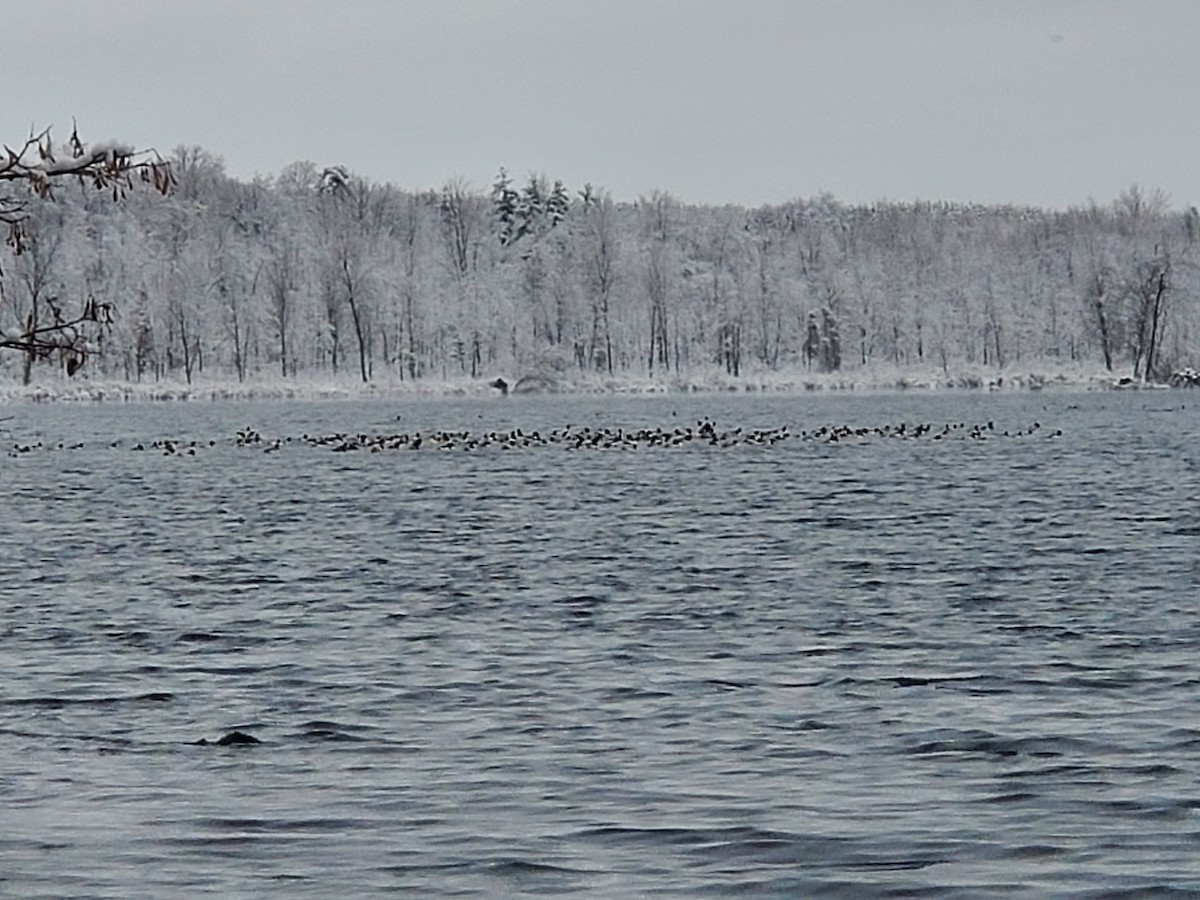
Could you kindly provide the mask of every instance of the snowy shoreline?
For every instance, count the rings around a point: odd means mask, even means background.
[[[915,391],[1013,392],[1045,389],[1087,391],[1142,387],[1131,380],[1103,370],[1083,367],[1041,368],[1037,370],[965,370],[948,374],[941,370],[880,368],[818,374],[801,371],[765,371],[734,377],[718,371],[656,377],[580,375],[565,376],[537,374],[528,377],[500,376],[514,386],[513,394],[544,393],[587,395],[779,393],[848,392],[877,393]],[[0,404],[110,402],[206,402],[268,400],[350,400],[384,398],[436,398],[502,396],[492,384],[497,372],[485,377],[407,380],[383,378],[367,383],[350,379],[270,379],[239,381],[195,379],[191,386],[181,381],[130,382],[59,377],[26,386],[0,383]]]

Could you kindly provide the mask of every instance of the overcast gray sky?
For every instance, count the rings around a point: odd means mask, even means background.
[[[1166,190],[1176,208],[1200,204],[1200,2],[1196,0],[531,0],[40,0],[0,0],[1,140],[11,144],[46,124],[67,138],[72,115],[88,142],[115,138],[166,152],[183,143],[222,156],[231,175],[274,174],[293,160],[343,164],[362,176],[412,189],[437,187],[453,176],[486,190],[502,164],[519,182],[536,170],[577,189],[586,181],[628,200],[661,188],[688,202],[756,205],[829,191],[845,202],[916,199],[1019,203],[1057,207],[1109,201],[1130,184]]]

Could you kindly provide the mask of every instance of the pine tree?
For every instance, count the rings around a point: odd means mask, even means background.
[[[505,168],[501,167],[491,191],[492,215],[500,245],[507,246],[519,237],[518,210],[519,195],[512,187],[512,183]]]
[[[562,180],[555,180],[550,196],[546,202],[546,208],[551,227],[555,227],[564,220],[570,208],[570,199]]]

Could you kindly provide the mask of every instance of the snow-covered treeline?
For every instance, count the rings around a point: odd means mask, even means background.
[[[825,195],[754,209],[686,205],[663,193],[624,203],[589,185],[568,187],[538,175],[516,182],[502,170],[493,186],[476,190],[457,181],[417,194],[309,163],[295,163],[275,178],[243,182],[226,176],[218,159],[198,148],[178,149],[170,159],[178,185],[169,197],[134,190],[122,199],[80,185],[28,203],[21,255],[4,257],[0,271],[0,330],[88,302],[111,304],[113,323],[77,378],[162,379],[290,377],[339,374],[367,380],[591,372],[667,377],[715,368],[730,375],[796,367],[845,372],[874,365],[1008,369],[1080,361],[1133,377],[1164,378],[1175,368],[1200,362],[1200,220],[1195,209],[1172,211],[1164,197],[1131,188],[1109,205],[1067,210],[892,202],[848,207]],[[36,379],[45,366],[13,353],[0,356],[0,377]]]

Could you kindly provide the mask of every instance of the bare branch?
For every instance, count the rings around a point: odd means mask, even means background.
[[[126,145],[111,142],[87,146],[82,143],[74,129],[69,142],[71,158],[60,159],[55,155],[50,128],[39,133],[30,135],[17,151],[4,144],[5,157],[0,163],[0,182],[23,183],[35,196],[45,199],[52,196],[54,185],[63,179],[76,178],[98,189],[110,189],[117,200],[132,186],[134,175],[160,193],[167,194],[175,186],[175,178],[167,161],[154,149],[138,151]],[[0,221],[12,225],[25,217],[25,202],[13,197],[0,197]]]
[[[129,146],[112,142],[87,146],[79,138],[74,124],[67,146],[70,155],[61,158],[55,152],[50,129],[34,132],[15,150],[6,144],[0,163],[0,226],[7,225],[6,243],[16,256],[28,248],[25,226],[29,215],[29,198],[2,191],[5,184],[21,185],[39,200],[52,200],[54,187],[65,180],[75,179],[98,190],[110,190],[114,200],[120,200],[133,185],[134,176],[161,194],[167,195],[177,183],[170,164],[154,149],[139,151]],[[29,360],[45,359],[57,354],[63,361],[69,374],[74,374],[92,349],[91,338],[112,323],[111,306],[89,298],[82,311],[73,317],[65,316],[55,302],[49,303],[54,320],[43,323],[31,316],[18,333],[0,332],[0,348],[24,353]]]
[[[55,321],[41,325],[30,322],[22,333],[16,334],[0,331],[0,349],[8,349],[23,352],[37,359],[46,359],[57,353],[68,359],[68,369],[72,358],[81,363],[89,349],[86,344],[87,333],[97,327],[102,328],[112,324],[112,312],[110,304],[97,302],[90,297],[82,311],[72,318],[66,318],[54,303],[50,303]]]

